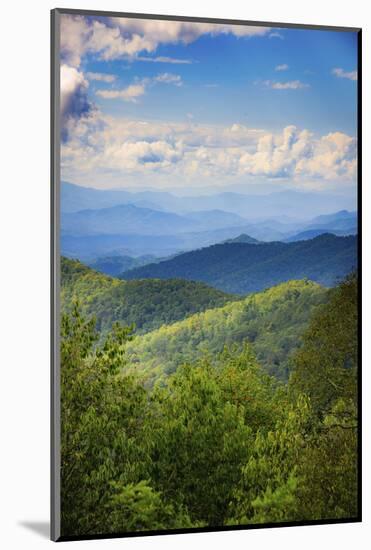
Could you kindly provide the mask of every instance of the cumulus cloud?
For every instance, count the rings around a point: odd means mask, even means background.
[[[298,80],[289,81],[285,82],[279,82],[275,81],[265,80],[263,83],[266,87],[277,90],[293,90],[302,89],[310,87],[309,84],[304,83]]]
[[[279,71],[285,71],[289,69],[289,68],[288,64],[280,64],[275,67],[275,71],[281,72]]]
[[[343,78],[355,81],[357,80],[357,71],[355,70],[347,72],[344,69],[340,68],[334,68],[331,73],[340,78]]]
[[[115,75],[104,73],[86,72],[86,77],[90,80],[99,81],[103,82],[110,83],[114,82],[116,79],[116,75]]]
[[[81,62],[81,57],[87,52],[87,46],[91,32],[88,24],[85,18],[81,16],[74,16],[62,15],[61,18],[60,43],[60,49],[63,62],[74,67],[78,67]]]
[[[252,154],[247,153],[240,158],[241,170],[246,173],[276,178],[293,178],[303,176],[320,178],[326,180],[332,180],[344,177],[350,179],[355,178],[356,158],[356,144],[355,139],[340,132],[329,134],[316,139],[308,130],[300,130],[293,126],[287,126],[279,137],[269,133],[258,140],[256,152]]]
[[[240,25],[232,25],[201,23],[195,23],[183,21],[169,21],[123,18],[111,18],[104,21],[78,16],[63,14],[61,18],[61,51],[62,59],[68,64],[76,67],[80,65],[82,56],[88,52],[96,54],[105,61],[122,57],[134,57],[144,53],[153,53],[160,44],[177,43],[188,44],[196,40],[201,36],[207,34],[214,36],[220,34],[231,34],[237,37],[244,37],[263,36],[269,34],[271,28]],[[169,61],[170,58],[159,58],[153,58],[159,62],[188,62],[189,60],[177,60]]]
[[[62,64],[60,71],[60,107],[62,123],[65,128],[69,119],[77,119],[83,115],[85,115],[90,111],[91,107],[87,96],[88,82],[82,72],[73,67]]]
[[[316,144],[314,154],[298,163],[296,169],[298,174],[302,173],[314,176],[320,176],[326,179],[335,179],[340,177],[352,178],[356,178],[356,140],[350,136],[340,132],[334,132],[323,136]]]
[[[95,111],[75,124],[68,141],[62,148],[62,169],[64,177],[76,182],[87,179],[97,182],[101,173],[117,182],[132,177],[151,178],[151,174],[161,179],[162,184],[167,181],[173,186],[178,182],[182,185],[186,182],[198,184],[211,178],[215,181],[224,182],[249,178],[276,181],[315,182],[353,182],[356,175],[356,139],[338,131],[322,136],[316,136],[307,130],[290,125],[277,134],[238,123],[227,126],[194,124],[190,118],[183,123],[152,122],[114,118]]]

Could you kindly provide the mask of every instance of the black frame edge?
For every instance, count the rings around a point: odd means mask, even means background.
[[[59,181],[60,164],[59,145],[59,100],[60,90],[59,63],[59,49],[60,23],[58,10],[51,10],[50,15],[51,34],[50,49],[51,94],[50,101],[50,133],[51,137],[50,150],[50,211],[51,223],[50,227],[51,281],[51,317],[50,321],[51,339],[51,353],[50,372],[51,394],[50,421],[50,447],[51,461],[50,484],[50,539],[56,541],[60,539],[60,395],[59,372],[59,304],[60,280],[59,233],[60,186]]]
[[[363,294],[362,285],[363,280],[362,273],[362,218],[363,214],[362,209],[362,29],[358,29],[358,33],[357,52],[358,56],[357,77],[357,144],[357,203],[358,225],[358,252],[357,256],[358,280],[358,352],[358,424],[358,514],[361,522],[362,520],[363,505],[362,468],[363,462],[362,453],[363,449],[362,440],[362,424],[363,416],[362,405],[363,401],[362,396],[362,371],[363,367],[362,342],[362,298]]]

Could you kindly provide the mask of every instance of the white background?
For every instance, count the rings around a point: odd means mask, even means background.
[[[1,291],[0,312],[1,333],[0,363],[1,367],[0,430],[0,545],[7,550],[39,548],[54,544],[48,540],[49,494],[49,177],[49,9],[56,7],[152,13],[330,25],[363,27],[364,76],[364,196],[364,281],[370,281],[370,255],[366,248],[370,234],[370,109],[368,101],[370,97],[370,18],[365,0],[341,1],[310,0],[306,2],[294,0],[261,0],[254,2],[225,1],[218,4],[210,0],[164,1],[129,0],[125,2],[88,0],[56,4],[48,0],[20,1],[13,3],[8,0],[1,8],[1,62],[0,141],[1,145],[0,184]],[[370,486],[370,378],[369,374],[370,352],[369,337],[370,317],[370,289],[367,283],[364,289],[364,333],[365,347],[363,368],[364,412],[364,524],[273,529],[224,533],[197,534],[69,543],[75,548],[104,548],[152,549],[188,548],[190,543],[195,550],[206,546],[242,548],[250,547],[282,549],[365,548],[367,538],[371,539]]]

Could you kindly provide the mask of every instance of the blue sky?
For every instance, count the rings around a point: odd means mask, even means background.
[[[79,184],[100,187],[157,187],[161,188],[209,186],[212,181],[216,187],[238,186],[285,189],[290,188],[334,192],[354,192],[356,187],[357,61],[357,34],[350,32],[197,24],[165,21],[98,19],[62,15],[61,47],[62,115],[63,124],[62,177]]]
[[[352,72],[357,66],[356,45],[357,38],[355,33],[280,29],[280,33],[285,39],[273,38],[240,39],[230,35],[211,36],[207,35],[188,45],[164,45],[158,48],[156,56],[168,57],[192,61],[192,63],[176,65],[176,73],[180,75],[184,83],[181,90],[166,86],[154,88],[141,105],[129,105],[113,100],[107,102],[94,96],[94,87],[91,91],[91,99],[107,112],[133,116],[178,120],[183,120],[190,111],[201,122],[232,123],[236,121],[276,129],[289,121],[320,133],[338,130],[356,134],[356,86],[353,80],[336,78],[331,72],[333,68],[340,67]],[[134,78],[154,77],[158,73],[159,63],[136,61],[98,61],[90,54],[84,64],[84,70],[117,74],[116,86],[128,86]],[[262,85],[267,80],[287,82],[298,80],[310,86],[295,93],[291,90],[274,90]],[[162,68],[173,71],[175,65],[163,63]],[[288,65],[288,69],[281,71],[274,70],[279,65]],[[101,84],[95,87],[106,88]]]

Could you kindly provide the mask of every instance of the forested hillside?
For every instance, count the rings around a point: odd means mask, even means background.
[[[292,358],[292,375],[288,385],[282,385],[264,372],[255,359],[251,345],[245,342],[240,349],[225,349],[216,362],[205,346],[205,354],[197,361],[188,361],[152,389],[144,385],[139,364],[135,373],[128,377],[126,349],[130,342],[130,330],[116,325],[99,347],[93,321],[84,319],[76,306],[61,319],[61,408],[62,422],[61,445],[61,491],[62,536],[69,536],[227,525],[253,525],[265,523],[357,518],[357,282],[353,275],[330,292],[328,302],[314,310],[300,349]],[[300,312],[301,290],[307,301],[317,285],[293,282],[284,297]],[[270,292],[255,297],[256,307],[265,310]],[[272,310],[278,289],[272,289]],[[230,319],[225,317],[226,331]]]
[[[141,371],[151,380],[174,372],[183,363],[196,360],[205,355],[214,363],[225,346],[235,345],[238,350],[248,341],[265,371],[287,381],[290,356],[300,344],[300,338],[311,316],[321,303],[325,303],[327,296],[327,290],[312,281],[290,281],[220,308],[210,309],[169,326],[164,326],[142,337],[135,338],[127,345],[128,363],[131,369]]]
[[[264,289],[287,280],[308,278],[326,286],[333,286],[357,266],[357,240],[355,236],[342,237],[326,234],[309,240],[290,243],[276,242],[256,244],[242,243],[232,243],[220,244],[178,255],[171,259],[137,268],[124,273],[121,277],[129,280],[133,279],[156,278],[167,279],[176,277],[203,282],[227,292],[243,294]]]
[[[84,315],[96,317],[96,329],[105,333],[111,329],[113,322],[118,321],[128,326],[134,324],[136,332],[146,332],[157,328],[164,324],[168,324],[180,320],[197,312],[223,305],[238,298],[209,287],[202,283],[180,280],[167,280],[121,281],[99,273],[91,269],[78,261],[61,258],[61,301],[62,311],[72,311],[74,301],[78,300]]]

